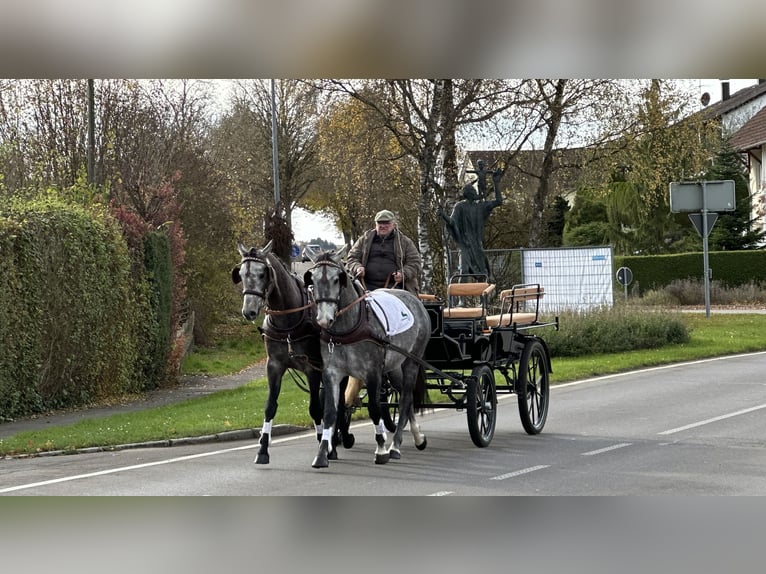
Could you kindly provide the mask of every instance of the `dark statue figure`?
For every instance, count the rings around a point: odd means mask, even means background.
[[[459,247],[461,273],[483,275],[489,278],[489,264],[483,248],[483,237],[485,224],[492,210],[502,204],[502,196],[499,183],[505,170],[496,169],[491,172],[495,194],[495,200],[484,200],[476,191],[473,186],[476,181],[464,186],[461,192],[463,199],[456,204],[451,216],[447,216],[439,206],[438,213],[446,222],[449,233]],[[480,189],[486,190],[486,173],[482,161],[479,161],[479,170],[472,173],[479,173],[482,177],[478,179]]]

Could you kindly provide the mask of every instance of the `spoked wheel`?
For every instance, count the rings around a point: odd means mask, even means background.
[[[493,437],[496,425],[497,403],[497,397],[493,370],[487,365],[477,365],[472,372],[472,377],[468,382],[465,398],[469,433],[474,444],[479,447],[488,447]]]
[[[399,404],[400,396],[399,392],[392,387],[389,382],[385,382],[381,391],[381,401],[389,404],[381,406],[381,413],[384,424],[386,428],[389,432],[396,432],[399,415]]]
[[[522,424],[526,432],[531,435],[540,433],[545,425],[548,411],[549,399],[549,372],[546,349],[539,340],[531,339],[524,348],[519,366],[519,374],[516,391],[518,398],[519,411]]]

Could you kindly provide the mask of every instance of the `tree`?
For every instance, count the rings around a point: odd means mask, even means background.
[[[766,233],[762,231],[757,231],[756,220],[751,217],[751,199],[747,179],[746,168],[739,153],[731,147],[728,140],[724,140],[711,168],[707,173],[706,180],[733,180],[735,185],[735,200],[736,204],[734,212],[725,212],[719,213],[718,219],[709,236],[709,249],[714,250],[728,250],[755,249],[759,247]]]
[[[513,105],[515,89],[513,83],[496,80],[406,79],[408,80],[330,81],[320,83],[323,89],[348,95],[366,105],[378,115],[383,126],[391,132],[404,152],[414,159],[418,168],[418,244],[423,263],[423,291],[430,292],[433,288],[436,254],[443,252],[445,242],[435,215],[437,206],[444,206],[448,197],[456,197],[458,189],[456,157],[456,135],[461,128],[469,124],[485,121]]]
[[[618,138],[631,127],[631,120],[627,113],[630,96],[630,84],[617,80],[583,79],[535,79],[522,84],[514,105],[481,126],[486,133],[495,134],[496,148],[506,150],[508,175],[516,174],[535,183],[524,228],[526,232],[521,240],[499,232],[498,239],[505,244],[517,243],[538,247],[546,245],[550,236],[547,227],[548,211],[557,205],[554,195],[554,180],[578,179],[583,186],[604,182],[603,173],[599,167],[616,154]],[[506,229],[514,228],[501,211],[494,225],[500,225]]]
[[[396,212],[399,225],[410,236],[417,228],[417,212],[405,207],[417,204],[417,167],[411,157],[405,155],[393,135],[381,124],[379,116],[359,101],[346,98],[333,103],[318,124],[319,148],[318,154],[322,177],[307,198],[318,208],[333,214],[347,243],[352,243],[373,226],[372,217],[380,209],[390,209]]]
[[[273,175],[272,130],[272,102],[270,82],[259,80],[241,80],[236,83],[232,98],[232,111],[223,117],[220,124],[222,132],[217,135],[219,159],[232,171],[232,181],[242,202],[240,206],[249,222],[264,220],[264,226],[292,238],[292,211],[304,202],[305,197],[318,178],[317,139],[316,123],[321,103],[320,92],[308,83],[295,80],[280,80],[275,82],[275,92],[278,158],[279,202],[275,196],[275,184]],[[279,257],[289,260],[290,243],[281,236]],[[288,227],[283,233],[280,219]],[[250,232],[260,236],[252,226]],[[224,133],[232,135],[231,139],[224,137]]]
[[[669,212],[669,182],[701,178],[704,173],[710,157],[714,155],[720,141],[720,130],[717,125],[705,122],[700,114],[690,114],[690,100],[683,92],[675,89],[672,83],[653,79],[640,93],[641,100],[632,129],[624,134],[620,151],[613,156],[610,183],[603,188],[608,210],[608,216],[618,253],[666,253],[685,249],[692,231],[685,217]]]

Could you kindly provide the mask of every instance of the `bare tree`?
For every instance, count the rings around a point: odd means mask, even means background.
[[[367,105],[379,115],[384,126],[391,131],[403,150],[416,160],[419,172],[418,211],[418,242],[423,262],[423,289],[427,292],[433,290],[434,272],[434,251],[443,249],[442,235],[436,242],[429,242],[430,231],[436,224],[436,207],[443,204],[448,195],[455,195],[458,187],[455,145],[455,134],[463,125],[485,121],[516,104],[519,84],[493,80],[407,79],[403,80],[372,80],[364,82],[336,80],[321,83],[324,89],[344,93]]]
[[[236,83],[232,98],[232,112],[222,119],[222,125],[237,137],[218,147],[218,154],[223,164],[231,166],[234,182],[249,205],[256,206],[262,217],[268,218],[275,213],[284,218],[291,232],[292,211],[301,203],[318,176],[317,163],[317,136],[315,127],[320,103],[320,94],[312,85],[294,80],[276,80],[275,85],[276,116],[279,180],[279,204],[276,203],[272,163],[272,102],[270,82],[262,80],[241,80]]]

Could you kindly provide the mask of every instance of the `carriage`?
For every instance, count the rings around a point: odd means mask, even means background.
[[[544,340],[533,333],[536,328],[558,325],[558,317],[548,323],[540,320],[539,308],[545,290],[538,284],[515,285],[499,292],[499,304],[490,304],[497,287],[487,282],[487,276],[454,275],[449,282],[444,300],[428,295],[416,296],[404,290],[382,289],[370,293],[348,275],[342,260],[346,250],[321,254],[300,281],[272,252],[270,242],[264,249],[238,247],[242,260],[232,271],[232,279],[243,284],[243,315],[252,321],[262,310],[266,315],[262,331],[266,340],[269,393],[256,463],[267,464],[272,422],[277,410],[277,401],[284,373],[305,372],[311,400],[309,408],[321,446],[311,466],[324,469],[337,455],[337,443],[351,449],[355,440],[348,430],[353,408],[346,408],[341,393],[349,374],[366,382],[366,389],[359,397],[359,406],[366,407],[375,428],[375,463],[382,464],[401,457],[402,433],[408,424],[419,450],[426,448],[426,438],[415,419],[415,406],[465,410],[470,437],[476,446],[488,447],[494,435],[499,394],[516,394],[522,425],[528,434],[541,433],[547,417],[549,400],[550,355]],[[391,330],[392,318],[369,311],[385,304],[410,321],[407,327]],[[418,390],[430,398],[429,390],[438,392],[440,401],[418,400]],[[394,434],[391,444],[386,444],[386,429]],[[500,385],[495,382],[496,371],[504,378]]]
[[[429,398],[434,392],[439,399],[421,404],[422,408],[452,408],[466,413],[469,435],[477,447],[488,447],[494,435],[499,395],[516,394],[522,428],[532,436],[543,430],[548,414],[551,365],[550,355],[546,342],[534,332],[541,327],[551,326],[558,330],[558,316],[543,322],[540,315],[540,300],[545,294],[543,286],[536,283],[514,285],[499,292],[497,304],[491,304],[497,286],[487,282],[485,276],[458,274],[451,276],[444,299],[424,294],[419,296],[428,314],[431,325],[430,339],[420,363],[424,371]],[[386,427],[392,432],[396,427],[400,394],[386,381],[381,389],[381,404]],[[363,392],[356,408],[368,406]],[[503,382],[495,381],[498,372]],[[353,412],[347,411],[348,421]]]

